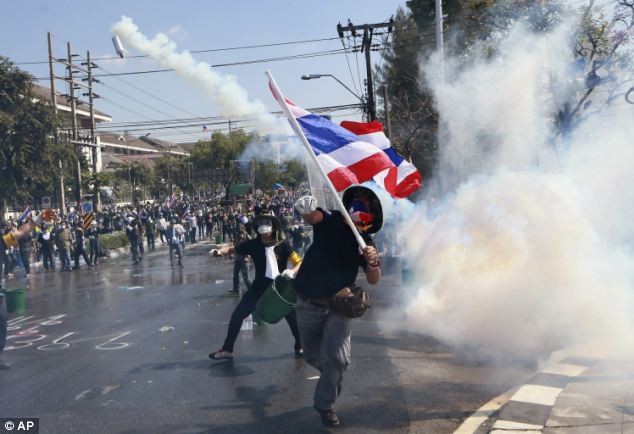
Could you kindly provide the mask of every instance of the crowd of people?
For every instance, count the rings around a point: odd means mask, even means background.
[[[85,228],[83,215],[71,208],[65,218],[57,217],[55,221],[44,221],[19,241],[18,245],[9,247],[0,254],[4,272],[2,278],[11,279],[22,273],[29,276],[33,262],[41,262],[44,271],[57,271],[70,272],[84,265],[89,268],[96,266],[104,258],[109,256],[109,249],[100,241],[104,235],[124,232],[129,242],[132,259],[135,263],[142,261],[146,250],[154,250],[157,245],[169,246],[171,264],[183,267],[182,252],[186,242],[194,243],[206,239],[218,242],[237,242],[253,235],[252,221],[255,216],[271,212],[280,219],[284,231],[296,250],[302,253],[310,241],[299,218],[293,211],[292,203],[299,193],[276,194],[272,193],[238,199],[221,196],[207,197],[197,199],[186,197],[165,201],[161,204],[148,202],[134,206],[111,206],[94,213],[92,222]],[[0,224],[0,234],[7,234],[22,226],[25,222],[10,218]]]

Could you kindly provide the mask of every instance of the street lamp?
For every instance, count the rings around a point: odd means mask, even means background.
[[[332,74],[306,74],[301,76],[301,80],[307,80],[318,79],[324,77],[330,77],[334,79],[352,94],[363,104],[364,110],[366,110],[367,106],[365,101],[362,97],[358,95],[353,91],[344,83]]]

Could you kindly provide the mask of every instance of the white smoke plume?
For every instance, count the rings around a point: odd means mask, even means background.
[[[240,159],[248,160],[249,159],[255,159],[259,161],[277,162],[282,163],[285,161],[293,160],[304,161],[306,154],[306,150],[297,137],[293,135],[279,135],[275,136],[261,137],[247,145],[245,151],[241,154]]]
[[[559,91],[551,89],[573,61],[569,46],[570,25],[563,25],[540,37],[518,26],[504,42],[494,59],[481,59],[458,69],[449,58],[444,88],[436,75],[439,60],[428,67],[425,80],[436,91],[440,114],[447,124],[448,141],[441,158],[440,182],[450,193],[418,206],[402,229],[404,253],[414,274],[407,314],[412,328],[455,345],[473,347],[494,354],[541,358],[553,351],[581,345],[613,355],[632,354],[634,339],[634,198],[634,128],[632,107],[624,102],[608,114],[597,115],[578,127],[564,148],[552,149],[552,105]],[[630,118],[617,116],[618,112],[630,113]]]
[[[254,117],[257,123],[256,127],[260,133],[278,132],[288,130],[287,126],[268,112],[264,104],[258,100],[250,100],[247,92],[238,82],[236,77],[232,75],[224,75],[213,70],[209,64],[195,60],[188,51],[178,51],[175,43],[162,33],[157,34],[153,39],[149,39],[141,33],[130,17],[122,16],[121,20],[112,26],[112,31],[119,37],[126,48],[133,48],[148,56],[163,68],[172,68],[178,74],[196,85],[202,86],[207,94],[220,106],[222,116],[233,117]]]

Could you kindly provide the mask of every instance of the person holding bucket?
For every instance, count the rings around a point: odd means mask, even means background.
[[[219,249],[214,249],[210,252],[214,258],[234,253],[245,256],[250,256],[255,266],[255,278],[250,288],[245,292],[231,317],[226,338],[221,349],[208,355],[213,360],[228,359],[233,359],[234,344],[239,333],[243,320],[253,312],[258,301],[276,277],[280,274],[291,277],[297,272],[302,260],[285,239],[281,230],[280,223],[276,216],[260,214],[254,218],[254,225],[258,237],[243,242],[235,246],[226,245]],[[295,341],[294,348],[295,354],[300,357],[303,353],[295,311],[293,310],[285,317]],[[289,260],[293,268],[286,270]]]
[[[340,211],[317,209],[317,201],[313,197],[305,196],[298,199],[294,207],[313,228],[314,239],[307,251],[302,265],[293,283],[298,295],[296,308],[300,332],[307,362],[321,372],[314,394],[314,409],[320,414],[322,423],[327,426],[339,426],[339,419],[334,409],[334,404],[342,389],[343,374],[350,362],[351,319],[361,316],[368,306],[368,296],[355,282],[360,266],[364,270],[368,284],[376,284],[380,277],[380,261],[370,235],[379,231],[382,225],[382,209],[379,199],[373,191],[363,186],[351,186],[343,193],[342,203],[355,227],[353,229]],[[363,250],[355,236],[356,229],[366,245]]]
[[[48,209],[41,212],[34,220],[27,216],[27,222],[23,224],[16,230],[11,231],[4,235],[0,236],[0,252],[4,253],[8,247],[17,246],[19,240],[29,236],[36,226],[40,226],[44,221],[54,219],[55,215],[54,211]],[[5,347],[7,332],[7,318],[8,316],[5,301],[4,293],[0,293],[0,355]],[[0,369],[6,369],[10,368],[10,364],[0,360]],[[3,262],[0,256],[0,277],[2,274],[2,266]],[[4,290],[0,283],[0,291]]]

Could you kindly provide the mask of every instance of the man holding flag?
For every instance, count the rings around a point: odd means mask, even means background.
[[[335,402],[342,390],[343,373],[350,362],[351,319],[361,316],[368,306],[368,295],[354,284],[360,267],[364,270],[368,284],[377,284],[381,274],[379,257],[369,235],[380,230],[383,222],[381,205],[377,196],[368,188],[356,185],[373,179],[394,197],[406,197],[420,186],[420,173],[392,150],[380,124],[364,124],[352,123],[337,125],[326,118],[311,113],[286,100],[268,71],[270,90],[287,117],[293,129],[324,178],[337,206],[337,210],[325,210],[317,207],[317,200],[309,195],[298,199],[294,207],[313,228],[314,239],[293,284],[298,293],[297,314],[300,334],[307,362],[319,370],[321,374],[314,393],[314,409],[320,414],[322,423],[327,426],[337,426],[340,422],[334,408]],[[345,190],[342,200],[337,193]]]

